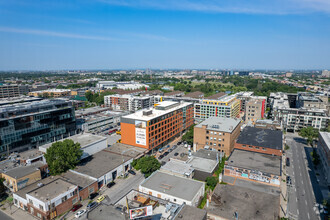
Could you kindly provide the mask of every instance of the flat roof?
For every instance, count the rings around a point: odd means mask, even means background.
[[[77,187],[77,186],[68,182],[64,180],[59,178],[45,185],[43,185],[33,190],[28,193],[29,195],[38,199],[45,202],[49,201],[54,198],[61,194],[73,189]]]
[[[39,167],[35,165],[27,165],[29,166],[24,166],[16,167],[7,171],[3,172],[5,174],[13,178],[18,179],[28,175],[37,171],[39,171],[40,173]]]
[[[279,156],[259,153],[255,152],[247,151],[236,149],[234,149],[229,158],[227,161],[229,166],[237,167],[242,168],[253,170],[257,170],[266,173],[277,175],[279,176],[281,173],[281,157]]]
[[[282,131],[277,130],[265,129],[252,127],[246,126],[241,132],[236,142],[240,144],[247,145],[257,146],[261,147],[270,148],[278,150],[282,150],[282,146],[283,142],[282,137]]]
[[[204,93],[199,91],[194,91],[196,92],[192,92],[188,93],[182,97],[198,98],[204,97]]]
[[[193,166],[184,162],[173,159],[172,159],[160,168],[163,170],[166,170],[171,172],[176,173],[183,175],[187,174],[190,175],[194,170],[195,169],[191,167]]]
[[[202,220],[206,219],[207,214],[206,210],[202,209],[187,205],[184,205],[184,206],[179,212],[174,219],[175,220]]]
[[[111,171],[118,167],[124,163],[132,159],[132,157],[130,157],[114,153],[104,150],[103,150],[99,152],[95,154],[94,154],[82,162],[78,165],[76,167],[73,171],[80,173],[96,178],[98,178]]]
[[[232,219],[235,212],[238,212],[238,219],[250,219],[271,220],[278,219],[279,213],[279,203],[280,197],[266,193],[255,191],[248,188],[244,188],[239,186],[218,184],[215,189],[213,193],[209,207],[205,208],[208,213],[212,214],[228,219]]]
[[[122,154],[130,157],[135,158],[148,151],[147,149],[142,148],[129,145],[121,143],[115,143],[109,147],[105,149],[104,150],[104,151],[108,151],[113,153]]]
[[[98,180],[96,180],[89,177],[78,174],[69,170],[65,173],[60,175],[61,177],[62,178],[66,180],[66,181],[78,186],[82,188],[88,187],[89,186]]]
[[[187,163],[191,165],[194,169],[210,173],[213,173],[214,170],[218,164],[218,162],[214,160],[202,158],[200,157],[196,157],[194,156],[190,159],[189,159]]]
[[[141,110],[129,115],[123,116],[121,117],[124,118],[136,120],[142,120],[146,121],[151,120],[158,117],[169,113],[184,107],[191,105],[193,103],[183,102],[178,105],[172,108],[165,110],[160,110],[153,108],[148,110],[151,110],[152,110],[152,114],[148,115],[143,115],[143,111],[147,111],[147,109]],[[164,101],[165,103],[159,106],[163,107],[164,105],[168,105],[169,103],[170,102],[173,104],[177,103],[179,102]],[[160,103],[162,103],[161,101]]]
[[[207,97],[204,99],[218,99],[226,95],[226,93],[222,92],[218,92],[220,93],[217,93],[213,95]]]
[[[87,217],[88,219],[99,220],[125,220],[129,219],[129,218],[128,214],[122,212],[117,209],[113,206],[102,204],[101,204],[87,213]]]
[[[217,151],[205,149],[200,149],[196,152],[192,152],[194,153],[192,154],[194,157],[198,157],[202,158],[209,159],[217,161],[221,158],[222,158],[223,153]]]
[[[207,126],[207,130],[212,130],[221,132],[225,132],[230,133],[239,125],[241,121],[238,119],[229,118],[221,117],[210,117],[194,127],[201,128],[202,128],[203,124]]]
[[[97,135],[94,135],[90,133],[84,133],[80,134],[74,135],[64,139],[58,141],[63,141],[67,139],[71,139],[72,140],[76,143],[76,142],[80,143],[81,149],[94,143],[108,139],[105,137]],[[46,152],[47,148],[51,147],[52,144],[56,142],[53,142],[39,147],[39,150],[43,152]]]
[[[178,95],[183,93],[184,95],[184,92],[182,91],[171,91],[173,92],[164,93],[164,96],[171,96]]]
[[[27,151],[21,152],[18,154],[20,159],[23,160],[31,159],[39,157],[44,154],[42,153],[44,152],[42,152],[37,149],[32,149]]]
[[[206,183],[199,181],[194,180],[184,177],[180,177],[162,172],[160,171],[156,171],[148,178],[141,183],[140,186],[159,192],[165,193],[169,195],[189,201],[193,200],[193,199],[202,186],[203,188],[205,184]]]
[[[97,112],[110,110],[110,108],[108,107],[101,107],[95,106],[97,107],[93,107],[84,109],[77,110],[75,111],[75,115],[78,116],[86,114],[96,113]]]
[[[322,137],[325,143],[329,149],[330,151],[330,132],[319,132],[319,133]]]

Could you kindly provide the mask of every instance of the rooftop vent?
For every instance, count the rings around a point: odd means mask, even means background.
[[[144,112],[143,110],[143,115],[147,116],[152,114],[152,110],[145,110]]]

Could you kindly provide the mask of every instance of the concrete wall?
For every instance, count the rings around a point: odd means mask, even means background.
[[[101,151],[102,150],[107,148],[107,139],[105,139],[96,143],[91,144],[83,148],[82,147],[83,152],[82,159],[94,154]]]
[[[235,143],[235,149],[239,149],[247,151],[256,152],[266,154],[273,155],[282,156],[282,150],[276,150],[276,149],[254,146],[248,147],[251,145],[245,145],[237,143]],[[243,147],[244,146],[246,147]]]

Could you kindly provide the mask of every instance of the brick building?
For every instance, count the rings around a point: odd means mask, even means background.
[[[139,111],[121,118],[121,123],[122,143],[125,144],[143,148],[150,150],[164,145],[174,138],[176,136],[178,136],[193,124],[193,104],[183,102],[183,103],[168,101],[156,103],[154,108],[142,111]]]
[[[214,149],[218,151],[223,152],[227,155],[231,155],[230,154],[234,147],[235,141],[240,133],[240,120],[238,119],[219,117],[211,117],[202,122],[194,127],[194,142],[193,146],[194,152],[204,148],[209,149]]]
[[[266,154],[282,156],[283,140],[283,135],[282,131],[276,130],[266,129],[251,127],[246,127],[246,128],[242,130],[235,144],[235,149],[239,149],[249,151],[261,153]]]

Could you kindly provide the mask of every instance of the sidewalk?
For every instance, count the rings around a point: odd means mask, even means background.
[[[39,218],[37,218],[33,216],[29,213],[19,208],[14,205],[12,205],[11,210],[8,203],[7,203],[1,207],[1,211],[5,213],[12,218],[16,220],[17,219],[31,220],[35,220]],[[2,209],[5,208],[5,210]]]
[[[281,193],[280,198],[280,217],[288,217],[288,206],[287,201],[288,197],[287,186],[286,182],[283,182],[283,180],[286,180],[287,172],[285,163],[286,159],[286,155],[283,155],[282,158],[282,172],[280,186]]]

